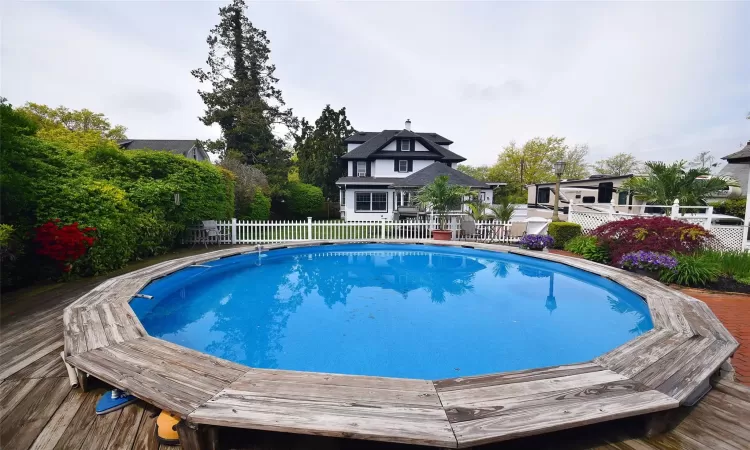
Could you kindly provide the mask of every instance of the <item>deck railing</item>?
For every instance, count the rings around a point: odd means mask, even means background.
[[[225,221],[216,221],[218,236],[209,236],[203,227],[191,227],[185,233],[183,243],[190,244],[204,242],[223,244],[245,244],[291,242],[309,240],[349,241],[384,240],[418,240],[431,239],[431,232],[438,227],[436,221],[388,221],[384,220],[372,221],[314,221],[310,217],[306,220],[286,221],[254,221],[233,219]],[[510,231],[511,224],[492,220],[475,222],[475,232],[471,238],[479,241],[496,242],[516,242],[518,237],[512,237]],[[455,240],[464,237],[459,220],[452,220],[446,225],[453,233]]]

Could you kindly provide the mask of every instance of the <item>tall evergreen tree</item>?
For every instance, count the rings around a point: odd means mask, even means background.
[[[276,86],[278,79],[274,76],[275,66],[269,61],[270,43],[265,31],[254,27],[246,15],[247,9],[244,0],[233,0],[231,4],[219,9],[220,22],[211,30],[207,40],[209,47],[207,62],[208,70],[200,68],[190,72],[202,83],[209,83],[212,89],[198,91],[206,106],[205,115],[199,119],[206,125],[219,124],[222,131],[222,140],[205,143],[207,149],[223,154],[229,150],[241,153],[245,163],[257,166],[267,175],[272,186],[285,182],[290,163],[290,153],[284,149],[284,141],[274,134],[274,126],[281,125],[291,130],[296,129],[297,121],[290,108],[286,108],[281,92]]]
[[[327,104],[313,127],[305,119],[301,120],[300,133],[296,136],[294,149],[298,159],[300,181],[320,187],[327,198],[337,198],[338,189],[335,184],[336,180],[347,173],[346,166],[338,159],[348,151],[344,139],[355,132],[346,116],[345,107],[336,112]]]

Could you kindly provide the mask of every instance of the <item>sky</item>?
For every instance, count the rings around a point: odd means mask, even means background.
[[[750,41],[747,31],[750,2],[630,3],[382,2],[249,2],[248,16],[255,26],[267,31],[283,97],[298,116],[314,121],[327,103],[337,109],[345,106],[353,127],[364,132],[401,128],[408,117],[414,131],[441,133],[455,142],[450,149],[466,157],[471,164],[493,164],[503,146],[541,136],[565,136],[567,144],[589,144],[591,162],[625,151],[645,160],[691,159],[705,149],[718,158],[739,150],[750,138]],[[138,139],[202,139],[219,137],[219,130],[197,121],[205,108],[196,92],[201,86],[189,72],[206,64],[208,31],[218,22],[218,8],[226,2],[84,1],[4,1],[0,7],[0,94],[16,105],[32,102],[93,110],[128,128],[128,137]]]

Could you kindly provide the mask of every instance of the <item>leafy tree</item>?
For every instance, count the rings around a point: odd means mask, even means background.
[[[456,168],[460,171],[474,178],[479,181],[484,181],[482,182],[490,181],[489,176],[490,167],[487,165],[473,166],[466,164],[459,164]]]
[[[346,166],[338,159],[348,151],[344,139],[355,132],[346,116],[345,108],[336,111],[327,104],[313,127],[304,118],[301,123],[300,133],[296,136],[294,150],[298,159],[299,177],[302,182],[320,187],[326,197],[331,198],[338,195],[338,189],[335,183],[337,179],[346,174]]]
[[[631,174],[637,172],[641,169],[641,164],[634,155],[622,152],[610,157],[594,162],[593,167],[594,171],[599,174],[604,174],[617,176]]]
[[[507,189],[508,195],[517,196],[523,192],[525,185],[530,184],[553,181],[555,177],[553,167],[554,162],[564,159],[568,149],[564,142],[564,138],[560,138],[552,136],[545,139],[537,137],[527,142],[520,148],[514,141],[504,148],[498,157],[497,163],[489,169],[489,179],[508,183]]]
[[[277,187],[286,182],[291,155],[284,147],[284,141],[274,134],[274,126],[281,126],[296,130],[297,122],[290,109],[286,108],[281,92],[276,86],[278,79],[274,76],[275,66],[269,62],[270,48],[266,32],[253,26],[246,14],[246,6],[243,0],[233,0],[231,4],[219,9],[220,22],[211,30],[207,40],[209,47],[207,62],[208,70],[201,68],[191,71],[200,83],[210,83],[211,89],[197,91],[206,105],[205,114],[199,119],[206,125],[218,124],[222,131],[222,140],[205,142],[206,149],[215,152],[237,151],[243,155],[243,162],[256,166],[267,176],[271,185]]]
[[[711,155],[710,151],[702,151],[689,163],[689,167],[702,168],[707,169],[712,172],[719,164],[715,157]]]
[[[589,149],[587,144],[578,144],[566,150],[563,160],[567,163],[562,177],[566,179],[580,179],[587,178],[589,175],[588,165],[585,160],[588,155]]]
[[[623,183],[625,187],[632,190],[637,198],[644,200],[648,203],[659,205],[671,205],[676,198],[683,205],[706,205],[706,200],[719,190],[726,189],[727,183],[724,178],[716,177],[710,177],[710,171],[706,168],[696,168],[686,169],[687,161],[678,161],[671,164],[660,162],[647,162],[648,175],[641,177],[634,177]]]
[[[111,140],[118,140],[126,138],[125,133],[127,129],[121,125],[112,126],[109,120],[101,113],[95,113],[87,109],[77,110],[71,110],[63,106],[52,108],[48,106],[31,102],[27,102],[25,106],[17,109],[20,113],[25,114],[39,126],[40,130],[59,128],[63,128],[70,131],[81,132],[94,132],[99,134],[103,138]]]
[[[312,217],[319,216],[322,212],[325,203],[325,199],[321,189],[316,186],[303,183],[298,183],[290,182],[283,188],[283,196],[287,215],[294,219],[303,219],[307,217]]]
[[[423,207],[430,208],[438,217],[440,230],[444,230],[447,215],[450,211],[457,210],[463,203],[464,197],[469,194],[469,189],[465,187],[451,184],[447,175],[442,175],[435,178],[433,182],[422,187],[417,193],[415,197],[416,203]]]
[[[241,155],[235,152],[228,152],[218,165],[230,171],[235,177],[234,193],[235,207],[235,217],[244,219],[252,208],[253,204],[258,197],[258,192],[262,195],[264,191],[268,192],[268,182],[265,175],[261,171],[255,167],[242,163]]]
[[[113,148],[117,148],[116,140],[125,139],[126,128],[120,125],[112,126],[108,119],[101,113],[95,113],[87,109],[77,110],[71,110],[63,106],[52,108],[48,106],[29,102],[23,107],[16,109],[18,113],[23,115],[36,124],[38,137],[48,142],[65,146],[71,149],[81,151],[91,148],[103,146],[109,146]]]

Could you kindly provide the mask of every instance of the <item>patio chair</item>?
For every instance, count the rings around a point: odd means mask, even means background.
[[[519,239],[526,234],[526,230],[527,224],[524,222],[511,222],[509,234],[507,237],[508,240],[514,240]]]
[[[472,220],[465,220],[460,222],[460,231],[459,238],[467,239],[468,238],[473,238],[478,241],[479,236],[476,230],[476,223]]]
[[[198,242],[203,242],[206,249],[208,243],[212,238],[215,239],[215,243],[219,245],[219,240],[220,234],[217,222],[214,220],[206,220],[202,222],[202,227],[200,231]]]

